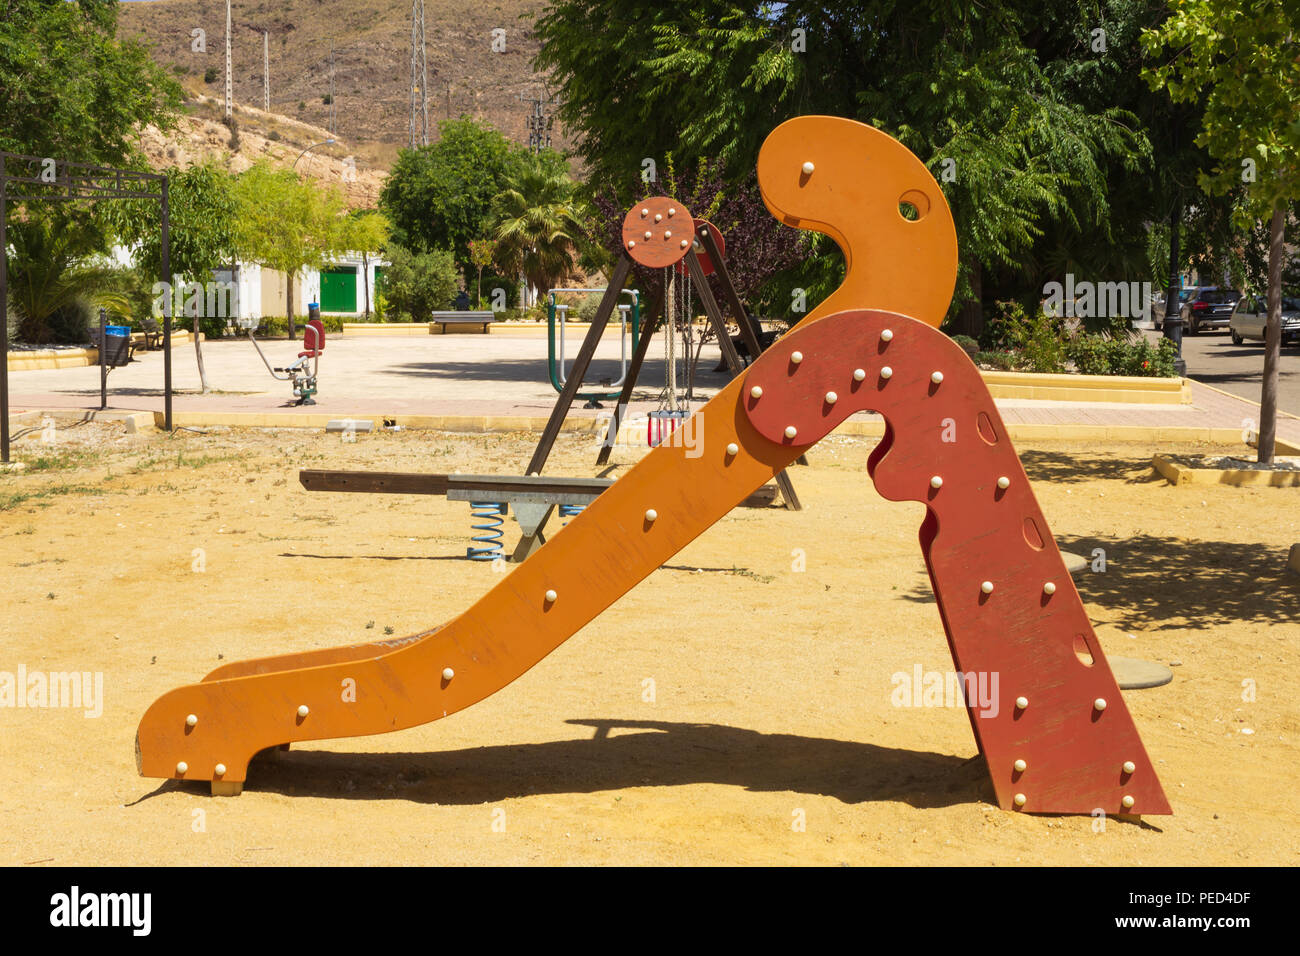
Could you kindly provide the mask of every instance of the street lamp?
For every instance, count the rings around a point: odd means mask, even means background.
[[[327,145],[331,145],[335,144],[336,140],[332,138],[328,138],[322,142],[313,144],[309,146],[301,152],[295,161],[292,168],[296,169],[297,164],[306,153],[320,146]]]

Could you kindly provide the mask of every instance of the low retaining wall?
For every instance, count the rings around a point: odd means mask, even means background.
[[[24,371],[48,369],[56,369],[97,365],[99,361],[98,349],[94,347],[87,348],[9,351],[7,364],[9,371]],[[179,345],[189,343],[191,335],[189,331],[173,330],[171,337],[173,350]],[[142,333],[133,333],[130,338],[132,342],[143,348],[145,337]],[[206,341],[206,337],[202,335],[200,341]]]

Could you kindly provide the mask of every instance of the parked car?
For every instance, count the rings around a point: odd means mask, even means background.
[[[1229,330],[1233,345],[1242,345],[1247,339],[1264,341],[1267,318],[1267,295],[1245,295],[1236,303],[1230,319]],[[1300,300],[1283,296],[1281,304],[1282,310],[1281,343],[1300,343]]]
[[[1200,331],[1212,328],[1227,328],[1235,305],[1241,297],[1241,292],[1213,287],[1199,287],[1188,301],[1180,307],[1180,314],[1183,320],[1183,330],[1185,335],[1197,335]]]
[[[1152,306],[1152,321],[1155,329],[1160,330],[1164,327],[1165,308],[1167,301],[1167,292],[1162,291],[1155,296]],[[1179,291],[1178,298],[1178,308],[1187,303],[1196,292],[1196,288],[1186,288]]]

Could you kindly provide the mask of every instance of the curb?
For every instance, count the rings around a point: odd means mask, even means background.
[[[196,412],[173,412],[173,425],[194,427],[209,426],[324,429],[330,421],[345,419],[374,421],[377,427],[480,433],[542,432],[548,419],[540,416],[467,416],[389,413],[380,411],[350,412]],[[1108,440],[1128,442],[1177,443],[1197,442],[1220,445],[1242,445],[1241,432],[1238,428],[1182,426],[1092,425],[1024,423],[1006,425],[1011,440]],[[134,426],[163,428],[163,412],[96,411],[83,413],[83,419],[134,421]],[[831,434],[858,437],[882,437],[885,431],[884,421],[845,421]],[[609,419],[572,415],[564,420],[562,432],[600,434]],[[69,409],[23,412],[34,419],[69,415]],[[1285,443],[1279,440],[1279,452]]]
[[[1227,485],[1234,486],[1295,487],[1300,486],[1300,472],[1261,471],[1245,469],[1225,469],[1191,468],[1177,463],[1163,455],[1155,454],[1152,461],[1153,467],[1173,485]]]

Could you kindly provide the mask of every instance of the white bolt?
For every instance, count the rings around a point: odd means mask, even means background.
[[[676,211],[675,207],[670,207],[667,214],[671,217],[675,215]]]
[[[671,231],[666,230],[664,234],[664,238],[666,239],[670,239],[672,235]]]
[[[455,675],[454,669],[450,667],[445,667],[442,672],[442,678],[446,681],[451,681]]]
[[[796,364],[800,364],[803,359],[803,354],[799,351],[795,351],[791,354],[790,359],[791,363]]]
[[[810,175],[814,172],[815,166],[811,161],[805,161],[802,165],[802,172],[806,175]]]
[[[735,443],[729,443],[726,448],[726,452],[728,456],[733,456],[737,455],[739,450],[739,446]]]
[[[192,727],[196,726],[198,720],[197,715],[193,714],[189,714],[186,718],[186,722],[187,726]]]
[[[651,231],[646,231],[644,234],[644,239],[649,240],[653,237]]]
[[[662,214],[656,214],[653,221],[657,222],[661,221],[663,217]]]
[[[645,520],[648,522],[653,522],[657,520],[658,515],[656,510],[652,509],[648,509],[645,513]]]
[[[1133,761],[1125,761],[1122,767],[1124,773],[1129,774],[1133,774],[1137,768]]]
[[[216,776],[221,776],[225,774],[227,769],[225,765],[221,763],[217,763],[214,768],[214,772]]]
[[[838,399],[837,393],[833,391],[828,391],[825,396],[825,402],[832,405],[836,403]]]
[[[881,331],[880,337],[881,341],[888,342],[892,341],[894,334],[890,329],[887,328]]]
[[[644,217],[648,215],[648,208],[643,207],[640,212],[640,216]]]
[[[791,439],[795,438],[797,434],[797,428],[792,425],[787,426],[784,432],[786,438]]]
[[[752,397],[756,399],[761,398],[763,391],[762,387],[756,385],[751,388],[750,393]]]
[[[866,376],[866,373],[864,369],[859,368],[854,370],[853,377],[855,381],[860,382],[864,380]]]
[[[176,764],[176,773],[180,775],[184,774],[188,771],[188,767],[187,762],[181,761]]]
[[[880,371],[880,377],[884,379],[888,379],[892,377],[893,373],[892,368],[888,366],[884,366]]]
[[[987,580],[981,583],[981,591],[985,594],[990,594],[994,591],[994,586],[992,582]]]
[[[1014,802],[1016,806],[1023,807],[1027,801],[1026,795],[1022,793],[1017,793],[1014,797]]]
[[[545,593],[545,600],[549,603],[554,603],[558,598],[557,592],[553,589],[548,589]]]
[[[936,384],[941,384],[944,378],[942,371],[934,371],[931,375],[931,381]]]
[[[1125,795],[1122,799],[1122,804],[1125,809],[1130,809],[1134,806],[1135,802],[1134,798],[1130,795]]]
[[[942,476],[936,475],[930,479],[930,483],[931,487],[937,489],[941,487],[943,483]]]
[[[1010,484],[1010,479],[1005,476],[997,478],[997,487],[1004,490],[1008,488]]]
[[[304,704],[299,706],[297,710],[297,715],[299,718],[303,718],[307,717],[310,711],[308,706]]]
[[[1056,592],[1056,586],[1053,582],[1049,581],[1043,585],[1043,592],[1050,596]]]
[[[629,240],[627,244],[629,249],[630,248],[634,248],[636,244],[635,240]]]
[[[1016,759],[1013,765],[1016,772],[1024,772],[1027,767],[1026,761],[1022,759]]]
[[[680,243],[680,248],[687,248],[690,244],[687,239],[683,239]]]
[[[1022,710],[1027,708],[1029,702],[1027,698],[1022,696],[1016,698],[1015,705],[1017,709]]]
[[[1103,698],[1097,698],[1093,703],[1094,709],[1101,711],[1107,708],[1107,701]]]

